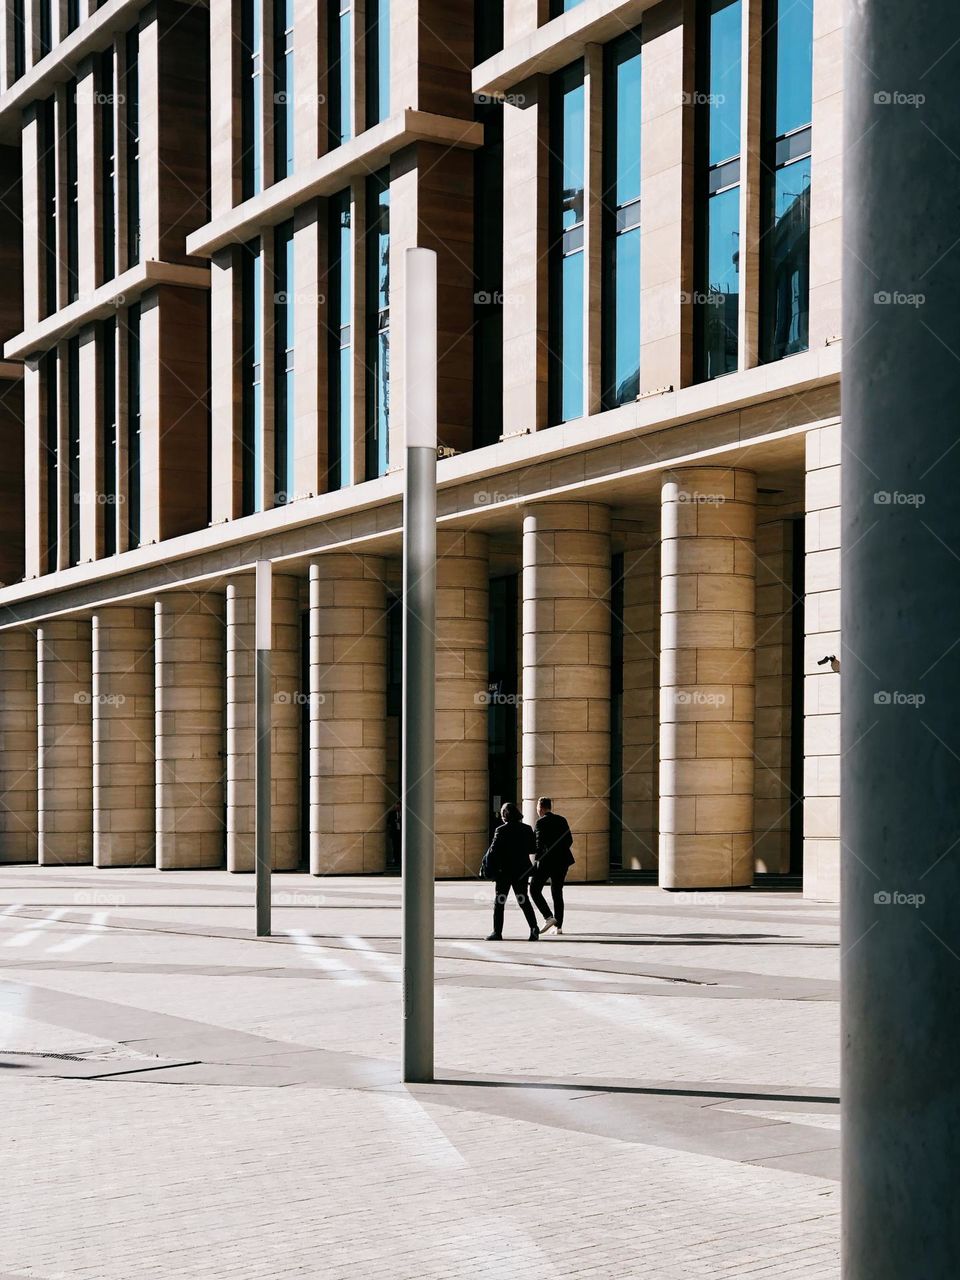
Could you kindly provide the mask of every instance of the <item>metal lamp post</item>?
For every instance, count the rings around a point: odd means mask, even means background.
[[[255,708],[255,876],[256,932],[258,937],[271,936],[271,758],[272,701],[270,653],[272,645],[272,565],[270,561],[258,560],[255,567]]]
[[[408,1082],[432,1082],[434,1067],[434,813],[436,549],[437,388],[437,259],[434,251],[416,247],[406,251],[404,322],[404,415],[406,447],[403,522],[403,659],[401,847],[402,853],[402,961],[403,973],[402,1080]]]

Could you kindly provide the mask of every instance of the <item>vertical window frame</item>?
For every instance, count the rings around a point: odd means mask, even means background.
[[[580,141],[580,168],[586,177],[586,71],[584,59],[579,59],[553,74],[550,83],[549,241],[549,336],[548,415],[551,426],[576,420],[586,412],[585,344],[586,230],[585,214],[586,196],[585,187],[581,189],[579,215],[574,202],[574,221],[564,221],[570,202],[563,189],[567,125],[565,109],[569,95],[579,90],[582,102],[581,113],[583,124]],[[573,396],[565,375],[569,365],[568,338],[572,320],[579,326],[579,370]],[[579,275],[580,316],[569,316],[565,288],[575,274]]]
[[[353,317],[354,235],[351,192],[348,188],[331,198],[328,210],[329,287],[328,312],[328,430],[327,489],[332,490],[346,488],[353,483],[352,430],[353,412]]]
[[[389,343],[390,323],[389,280],[390,230],[390,192],[389,169],[383,169],[367,178],[365,186],[366,204],[365,266],[366,288],[366,368],[365,474],[367,479],[385,475],[389,465]]]

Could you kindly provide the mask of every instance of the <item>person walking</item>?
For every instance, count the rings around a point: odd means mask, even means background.
[[[507,896],[512,889],[530,929],[529,940],[536,941],[539,937],[536,915],[528,899],[528,881],[531,870],[531,860],[536,848],[534,833],[530,826],[523,823],[520,808],[512,803],[505,803],[500,810],[502,822],[495,832],[491,844],[484,857],[482,871],[486,878],[494,879],[496,892],[493,916],[493,932],[488,936],[487,941],[501,941]]]
[[[537,805],[538,819],[535,830],[535,862],[529,886],[530,897],[545,919],[539,929],[542,934],[555,927],[558,934],[562,934],[564,915],[563,885],[569,868],[575,861],[572,851],[572,834],[566,818],[553,812],[551,798],[541,796]],[[549,911],[542,891],[549,878],[553,909]]]

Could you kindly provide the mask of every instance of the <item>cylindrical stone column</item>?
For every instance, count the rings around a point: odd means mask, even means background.
[[[665,888],[740,887],[752,883],[754,858],[755,547],[756,525],[756,478],[750,471],[700,466],[666,474],[662,490],[660,724],[660,885]]]
[[[37,633],[38,755],[38,822],[39,860],[42,865],[90,864],[93,859],[92,780],[92,728],[91,623],[85,620],[59,619],[40,624]]]
[[[157,867],[162,870],[221,867],[224,859],[224,605],[219,592],[199,593],[185,590],[163,593],[155,604],[155,678]]]
[[[525,513],[523,525],[523,624],[522,784],[525,821],[535,822],[537,797],[544,794],[553,800],[553,809],[567,818],[573,834],[575,863],[569,879],[605,880],[609,873],[611,553],[609,508],[595,503],[565,502],[538,506]]]
[[[485,534],[440,530],[437,543],[436,680],[436,877],[476,877],[489,837],[488,748],[489,626],[489,544]]]
[[[386,862],[388,800],[385,779],[386,661],[386,593],[382,560],[376,557],[338,553],[327,555],[310,567],[309,673],[310,745],[310,870],[313,875],[383,872]]]
[[[153,610],[143,606],[112,606],[98,611],[92,618],[93,805],[93,862],[98,867],[154,865],[155,859],[154,647]]]
[[[227,869],[233,872],[253,872],[255,864],[255,635],[255,577],[247,572],[226,585],[226,839]],[[303,696],[300,689],[298,580],[290,575],[273,574],[273,619],[270,661],[273,678],[271,750],[271,840],[273,869],[294,871],[299,865],[299,727]]]
[[[33,629],[0,631],[0,863],[29,863],[37,861],[37,744],[37,639]]]

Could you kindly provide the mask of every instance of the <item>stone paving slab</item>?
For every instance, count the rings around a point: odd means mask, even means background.
[[[6,1193],[0,1200],[0,1272],[20,1280],[279,1280],[291,1276],[362,1280],[526,1277],[683,1280],[688,1277],[837,1280],[838,1264],[837,912],[786,893],[667,896],[647,885],[569,886],[568,933],[534,947],[518,938],[499,947],[487,945],[489,886],[438,885],[438,1083],[406,1088],[396,1082],[399,1035],[399,884],[390,880],[273,878],[280,939],[253,939],[252,879],[218,873],[0,867],[0,1113],[4,1118]]]

